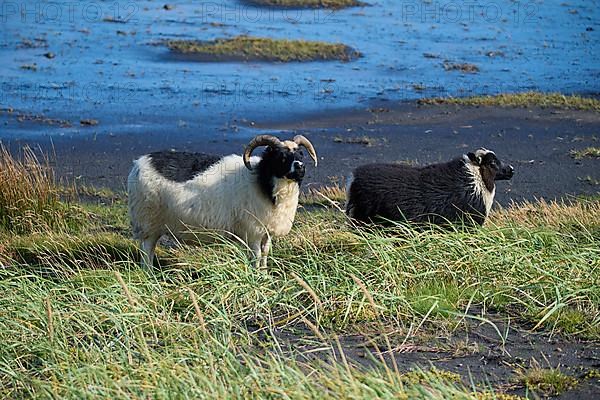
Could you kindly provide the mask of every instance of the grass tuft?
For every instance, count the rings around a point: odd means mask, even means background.
[[[497,392],[496,393],[492,392],[476,392],[478,393],[474,393],[476,399],[479,400],[525,400],[525,398],[517,395]]]
[[[333,204],[337,205],[339,207],[343,207],[346,200],[345,189],[344,189],[337,185],[326,186],[315,188],[309,188],[306,192],[302,192],[299,200],[301,204],[305,206],[316,205],[320,205],[329,206]]]
[[[533,202],[514,203],[509,207],[496,210],[491,216],[488,221],[488,225],[505,226],[516,226],[534,229],[541,227],[572,232],[583,231],[591,229],[593,232],[600,228],[600,220],[597,215],[600,215],[600,202],[598,198],[583,199],[567,201],[552,201],[548,202],[543,199]]]
[[[62,191],[57,185],[54,173],[50,167],[48,158],[39,159],[31,148],[25,146],[21,159],[14,158],[6,148],[0,144],[0,230],[16,233],[23,233],[38,232],[46,230],[73,227],[78,225],[82,222],[84,215],[79,207],[61,202],[61,195]]]
[[[576,159],[593,158],[600,158],[600,147],[597,147],[592,146],[579,150],[572,150],[570,153],[571,156]]]
[[[557,93],[524,92],[522,93],[511,93],[488,96],[478,96],[462,98],[436,98],[422,99],[417,102],[421,104],[431,105],[450,104],[469,106],[488,106],[511,107],[535,107],[565,109],[580,110],[588,110],[600,112],[600,100],[592,98],[587,98],[575,95],[566,95]]]
[[[3,247],[0,256],[0,261],[4,264],[15,264],[33,267],[38,270],[55,271],[68,274],[72,274],[80,269],[105,268],[115,263],[124,262],[133,262],[137,259],[138,253],[137,247],[132,240],[125,240],[122,236],[111,233],[103,232],[88,234],[80,234],[74,235],[63,232],[55,233],[47,232],[42,234],[21,235],[13,239]]]
[[[575,378],[563,373],[557,368],[541,368],[538,364],[528,369],[524,370],[518,372],[518,380],[530,390],[541,393],[547,396],[556,396],[577,386],[580,382]]]
[[[458,63],[446,62],[442,65],[446,71],[458,71],[466,73],[478,73],[480,70],[478,66],[474,64],[466,63]]]
[[[331,60],[349,61],[360,56],[360,53],[343,44],[314,41],[261,38],[242,35],[237,37],[210,41],[180,40],[169,40],[165,43],[171,51],[181,54],[191,55],[201,61],[226,61],[230,60],[259,61],[277,61],[281,62]]]

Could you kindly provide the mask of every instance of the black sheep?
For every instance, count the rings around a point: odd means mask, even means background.
[[[513,174],[513,166],[502,163],[493,152],[482,148],[445,163],[434,164],[423,167],[416,167],[394,164],[369,164],[358,167],[353,173],[348,189],[347,214],[354,219],[365,222],[407,221],[419,223],[427,222],[442,225],[450,223],[483,224],[491,209],[495,193],[495,180],[509,180]]]

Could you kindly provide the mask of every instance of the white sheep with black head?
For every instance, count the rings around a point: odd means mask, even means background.
[[[271,237],[286,235],[292,227],[298,204],[299,188],[305,173],[305,168],[301,146],[305,148],[317,166],[317,157],[314,147],[306,137],[297,134],[292,140],[280,141],[277,137],[269,135],[259,135],[248,144],[243,155],[230,155],[223,157],[201,153],[173,152],[157,152],[145,155],[136,160],[128,177],[128,195],[129,211],[134,237],[140,241],[142,253],[142,265],[152,265],[157,241],[163,234],[170,233],[183,241],[198,240],[198,231],[216,231],[232,235],[244,241],[253,252],[257,265],[265,265],[271,244]],[[267,146],[261,157],[251,155],[255,148]]]
[[[347,215],[357,220],[365,222],[407,221],[419,223],[427,222],[442,225],[453,223],[477,224],[482,225],[489,214],[495,197],[495,181],[511,179],[514,170],[512,166],[502,163],[493,151],[482,148],[447,162],[418,167],[396,164],[371,164],[358,167],[354,172],[348,186],[346,210]]]

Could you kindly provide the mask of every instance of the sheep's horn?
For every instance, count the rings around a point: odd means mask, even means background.
[[[296,135],[293,139],[294,142],[299,145],[304,146],[307,150],[311,158],[313,159],[315,167],[317,166],[317,155],[315,150],[311,142],[305,137],[301,135]]]
[[[281,141],[277,137],[270,135],[258,135],[248,144],[243,155],[243,159],[245,166],[249,169],[251,169],[250,158],[251,154],[255,148],[262,146],[276,146],[281,145]]]

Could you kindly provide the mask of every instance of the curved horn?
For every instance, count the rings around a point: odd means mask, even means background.
[[[315,167],[317,166],[317,155],[315,150],[311,142],[305,137],[301,135],[296,135],[293,139],[294,142],[299,145],[304,146],[307,150],[311,158],[313,159]]]
[[[277,146],[281,144],[280,140],[276,137],[271,135],[258,135],[249,143],[244,152],[243,156],[243,160],[246,168],[251,169],[250,158],[251,154],[256,147],[265,146]]]

